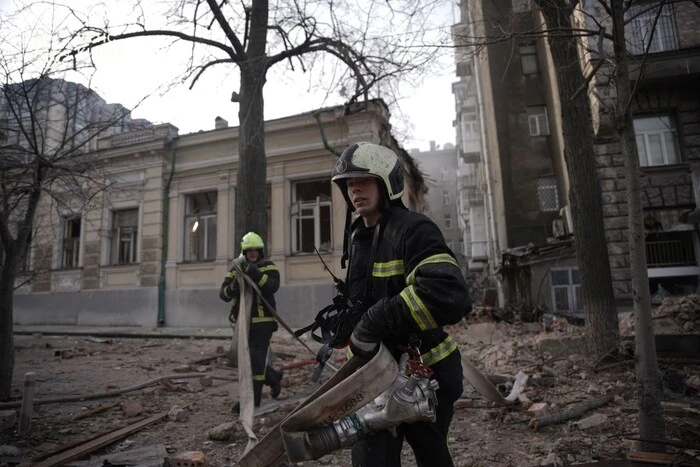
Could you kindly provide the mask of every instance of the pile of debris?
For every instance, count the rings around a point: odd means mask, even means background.
[[[665,298],[661,304],[652,310],[652,317],[654,324],[654,329],[656,334],[700,334],[700,294],[694,294],[676,298]],[[626,336],[634,335],[634,314],[629,314],[620,320],[620,331],[621,335]]]

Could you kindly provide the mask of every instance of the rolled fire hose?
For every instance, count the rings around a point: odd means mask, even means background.
[[[398,364],[388,349],[382,343],[378,352],[369,362],[363,364],[361,359],[354,356],[345,364],[325,383],[305,400],[284,419],[274,427],[254,446],[243,455],[237,464],[244,467],[270,467],[279,466],[286,462],[289,456],[295,459],[311,459],[312,455],[307,452],[310,447],[305,445],[305,433],[311,429],[329,424],[355,412],[362,407],[371,402],[393,384],[398,374]]]

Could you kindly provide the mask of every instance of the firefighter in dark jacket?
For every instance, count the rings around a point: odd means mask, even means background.
[[[424,215],[407,210],[401,200],[404,188],[403,169],[395,153],[386,147],[370,143],[358,143],[350,146],[343,152],[332,173],[332,181],[339,186],[350,210],[359,215],[348,230],[346,253],[349,262],[346,281],[348,297],[355,311],[363,312],[361,319],[352,332],[349,349],[357,356],[369,358],[377,351],[380,341],[399,358],[404,346],[419,350],[424,363],[430,366],[439,385],[436,421],[399,425],[396,438],[388,431],[379,432],[355,444],[352,449],[352,466],[370,467],[374,466],[391,467],[401,465],[401,451],[404,438],[411,445],[418,466],[453,466],[448,443],[448,432],[454,410],[453,405],[463,392],[461,358],[456,341],[442,327],[457,323],[471,310],[471,302],[466,283],[454,255],[447,246],[439,228]]]
[[[249,341],[254,393],[254,403],[256,407],[260,406],[263,386],[268,385],[271,389],[271,396],[275,399],[279,396],[281,389],[282,372],[273,369],[267,362],[268,349],[272,335],[278,328],[278,324],[270,311],[257,294],[253,293]],[[274,293],[279,289],[280,277],[278,269],[274,263],[264,257],[264,244],[262,238],[254,232],[249,232],[242,238],[241,249],[246,261],[241,264],[241,268],[258,286],[264,298],[271,306],[275,307]],[[221,286],[219,295],[221,299],[232,304],[229,319],[234,325],[239,315],[238,305],[240,296],[240,291],[235,269],[233,267],[227,274]],[[237,413],[240,406],[236,403],[232,410]]]

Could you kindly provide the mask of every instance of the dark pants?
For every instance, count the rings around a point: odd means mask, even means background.
[[[434,377],[438,382],[440,387],[436,393],[438,403],[435,423],[419,422],[411,424],[404,424],[397,427],[397,437],[393,437],[389,431],[385,430],[372,435],[354,445],[352,449],[352,467],[401,467],[401,452],[404,438],[408,441],[414,452],[418,467],[454,467],[448,444],[448,433],[454,411],[454,403],[461,395],[463,391],[461,357],[459,351],[455,351],[449,356],[433,366]]]
[[[254,399],[254,404],[256,407],[260,405],[261,401],[263,387],[266,382],[267,355],[272,335],[276,329],[275,325],[271,323],[260,323],[251,325],[249,333],[249,346],[253,379]]]

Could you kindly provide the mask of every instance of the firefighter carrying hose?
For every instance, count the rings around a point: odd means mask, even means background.
[[[279,396],[281,389],[282,372],[273,369],[267,362],[267,355],[272,335],[279,327],[273,315],[256,293],[252,303],[249,343],[251,363],[253,378],[254,402],[255,407],[260,406],[263,386],[267,385],[271,388],[270,395],[275,399]],[[271,306],[275,307],[274,293],[279,289],[280,277],[277,266],[271,261],[264,257],[264,243],[261,237],[252,231],[243,236],[241,243],[241,252],[246,261],[241,264],[242,271],[252,279],[258,286],[264,298]],[[234,326],[239,314],[238,304],[240,297],[240,291],[235,269],[231,268],[227,274],[221,286],[219,295],[222,300],[232,303],[229,319]],[[240,411],[240,403],[236,403],[231,410],[236,413]]]
[[[343,152],[332,173],[332,180],[341,190],[350,211],[354,211],[359,217],[349,226],[343,256],[349,261],[346,284],[353,315],[361,317],[351,334],[350,349],[356,356],[369,358],[377,351],[380,341],[393,351],[397,360],[407,347],[419,352],[424,363],[432,368],[434,377],[438,381],[436,421],[402,424],[396,428],[396,438],[387,430],[380,431],[358,442],[352,449],[352,465],[366,467],[392,467],[401,465],[401,452],[404,439],[411,445],[418,466],[453,466],[448,443],[448,432],[454,410],[453,405],[463,392],[461,359],[457,344],[442,326],[459,322],[471,309],[471,301],[465,281],[454,255],[447,246],[439,228],[424,215],[408,211],[401,200],[404,188],[403,168],[395,153],[386,147],[370,143],[358,143],[350,146]]]

